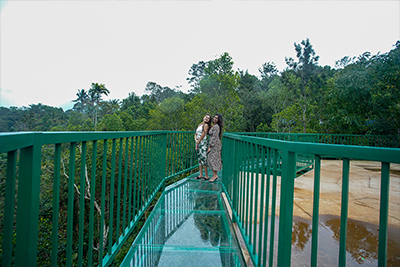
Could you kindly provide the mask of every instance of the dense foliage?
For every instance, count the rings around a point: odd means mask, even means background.
[[[131,91],[126,99],[102,101],[102,96],[111,93],[104,84],[93,83],[88,90],[79,89],[74,100],[75,104],[71,110],[63,111],[62,109],[34,103],[28,107],[0,107],[0,132],[19,131],[120,131],[155,130],[193,130],[200,121],[205,113],[221,113],[225,119],[225,131],[309,132],[353,134],[399,134],[400,127],[400,40],[396,43],[391,51],[373,56],[368,52],[353,58],[346,56],[336,62],[335,67],[317,65],[319,58],[308,38],[299,44],[295,43],[296,58],[285,58],[288,67],[279,73],[274,62],[266,62],[259,69],[259,77],[242,70],[233,71],[233,58],[226,52],[210,62],[200,61],[190,67],[187,80],[192,89],[187,93],[180,92],[179,87],[174,88],[164,87],[154,82],[147,82],[144,95],[140,96]]]

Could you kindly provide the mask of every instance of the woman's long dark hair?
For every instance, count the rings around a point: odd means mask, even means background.
[[[210,118],[208,122],[205,123],[209,126],[207,131],[206,134],[208,134],[208,133],[211,128],[211,124],[212,118],[210,114],[208,113],[204,116],[209,116],[209,118]],[[204,131],[204,126],[203,129]]]
[[[219,138],[222,139],[223,123],[223,119],[221,114],[218,113],[213,117],[218,116],[218,120],[217,124],[219,125],[220,129]]]

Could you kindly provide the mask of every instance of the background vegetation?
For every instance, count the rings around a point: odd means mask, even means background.
[[[178,87],[174,88],[164,87],[154,82],[147,82],[144,95],[139,96],[132,92],[123,100],[113,99],[105,101],[101,98],[111,92],[105,84],[93,83],[89,89],[78,89],[73,108],[66,111],[60,108],[37,104],[33,104],[28,107],[0,107],[0,132],[25,131],[121,131],[156,130],[193,130],[207,112],[212,114],[221,113],[225,120],[225,131],[307,132],[353,134],[400,134],[400,40],[396,43],[391,51],[382,54],[372,55],[368,52],[353,58],[347,56],[337,61],[334,67],[317,65],[319,58],[310,41],[307,39],[295,44],[296,58],[285,58],[288,67],[279,73],[274,62],[266,62],[259,69],[259,77],[244,70],[233,70],[233,60],[227,51],[217,58],[206,62],[200,61],[190,67],[187,80],[191,87],[188,93],[181,92]]]
[[[233,71],[233,60],[227,51],[212,61],[200,61],[190,67],[187,80],[191,87],[189,93],[183,93],[177,88],[164,87],[154,82],[147,82],[144,95],[139,96],[132,92],[124,99],[102,100],[111,92],[103,83],[92,83],[90,89],[79,89],[75,96],[73,109],[65,111],[61,108],[32,103],[29,107],[0,107],[0,132],[33,131],[135,131],[158,130],[193,130],[202,119],[205,113],[222,113],[225,121],[225,131],[314,133],[341,134],[366,134],[389,135],[400,134],[400,40],[396,43],[391,51],[382,54],[372,55],[368,52],[353,58],[347,56],[337,61],[334,67],[317,65],[319,58],[309,40],[305,39],[300,44],[295,43],[296,58],[285,58],[288,67],[279,73],[274,62],[266,62],[259,69],[259,77],[242,70]],[[54,147],[44,146],[42,152],[41,193],[40,197],[38,265],[43,266],[49,265],[49,254],[51,250],[52,198],[52,182],[54,171]],[[66,254],[66,229],[69,173],[68,166],[69,146],[63,144],[61,158],[62,164],[60,189],[59,234],[59,264],[64,265]],[[78,144],[75,162],[77,162],[75,174],[77,180],[82,172],[87,177],[91,177],[91,158],[87,157],[86,166],[81,166],[82,144]],[[0,210],[4,210],[6,156],[3,152],[0,156]],[[96,185],[101,185],[102,146],[98,145]],[[125,147],[120,143],[116,149],[116,155],[125,155],[125,151],[138,144],[132,142]],[[77,192],[74,196],[73,205],[79,207],[79,179],[73,184]],[[99,220],[99,211],[95,214],[97,234],[94,239],[99,240],[99,233],[108,229],[100,229]],[[100,198],[100,187],[96,187],[93,197],[87,191],[84,199],[92,197],[98,202]],[[114,264],[120,263],[129,247],[124,247],[121,254],[116,257]],[[121,203],[112,203],[106,209],[106,216],[111,217],[110,206],[117,210]],[[107,179],[107,192],[105,202],[109,203],[109,189],[113,187]],[[147,154],[140,152],[134,155],[135,162]],[[0,212],[0,242],[3,234],[2,216]],[[91,154],[93,146],[90,142],[87,146],[87,155]],[[142,220],[130,239],[134,238],[143,223]],[[122,171],[125,166],[121,166],[114,175],[123,175]],[[111,166],[106,166],[107,178],[111,176]],[[140,188],[140,181],[135,188],[139,192],[147,189]],[[183,162],[189,157],[184,156],[175,162]],[[78,217],[79,210],[74,208],[74,218]],[[85,200],[85,211],[89,210],[89,202]],[[93,245],[93,249],[98,251],[99,242]],[[112,155],[110,144],[106,155]],[[171,147],[178,145],[176,140],[171,142]],[[85,252],[90,244],[85,243]],[[78,239],[78,235],[74,233],[74,240]],[[74,257],[78,253],[74,246]],[[74,228],[79,223],[75,219]],[[100,256],[94,261],[99,262]],[[114,184],[114,191],[118,189]]]

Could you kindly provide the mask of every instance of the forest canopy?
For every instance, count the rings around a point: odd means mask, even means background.
[[[71,97],[74,107],[69,110],[40,104],[32,104],[27,107],[0,107],[0,132],[31,131],[135,131],[158,130],[193,130],[201,120],[205,113],[220,113],[224,116],[225,131],[313,133],[394,135],[400,133],[400,40],[395,43],[391,51],[374,55],[366,52],[357,57],[346,56],[336,61],[335,67],[318,65],[319,58],[309,39],[294,44],[296,58],[285,58],[287,66],[283,71],[278,71],[274,62],[265,62],[259,69],[259,75],[250,74],[247,70],[233,70],[234,59],[226,51],[211,61],[200,61],[189,68],[187,81],[191,88],[189,92],[185,93],[176,88],[165,87],[152,81],[148,82],[145,88],[145,94],[139,96],[132,92],[124,99],[102,100],[113,90],[102,83],[92,83],[88,89],[77,89],[76,95]]]

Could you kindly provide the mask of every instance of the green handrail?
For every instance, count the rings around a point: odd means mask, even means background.
[[[262,132],[238,132],[234,134],[236,134],[274,139],[288,141],[302,142],[346,145],[366,146],[379,147],[400,148],[400,135],[359,135],[337,134],[319,134],[297,133],[284,133]]]
[[[225,190],[233,212],[233,221],[237,222],[253,263],[256,266],[273,266],[274,248],[275,222],[276,194],[277,186],[276,182],[277,170],[282,163],[281,174],[281,190],[280,195],[277,261],[277,266],[291,266],[291,249],[293,216],[294,184],[297,166],[296,154],[308,154],[315,157],[315,174],[313,213],[312,224],[314,230],[318,225],[318,221],[321,156],[327,156],[342,159],[343,163],[342,181],[341,220],[339,266],[346,266],[346,232],[348,199],[349,165],[351,160],[365,160],[382,162],[381,191],[379,233],[379,266],[386,266],[389,188],[389,179],[390,163],[400,163],[400,149],[394,148],[383,148],[362,146],[338,145],[304,142],[284,141],[277,138],[271,139],[265,136],[257,137],[233,133],[225,133],[223,137],[223,155],[224,167],[222,179]],[[318,231],[312,231],[311,265],[316,266],[317,261]],[[248,167],[266,158],[267,167],[257,169]],[[260,193],[258,201],[252,193],[260,191],[259,186],[264,187],[267,193]],[[258,210],[254,208],[254,212],[249,214],[249,210],[261,203],[267,205]],[[264,232],[264,239],[261,243],[262,236],[253,235],[254,231]],[[261,176],[261,186],[257,182],[254,173]],[[283,139],[293,140],[293,135],[286,136],[280,135]],[[270,174],[274,175],[272,184],[270,184]],[[270,202],[270,186],[272,186],[272,197]],[[260,223],[256,226],[255,221],[259,217]],[[233,163],[242,167],[234,168]],[[271,208],[271,216],[267,214]],[[266,250],[269,242],[270,249]],[[278,159],[280,154],[282,162]],[[257,203],[253,204],[253,198]],[[272,222],[268,222],[270,216]]]
[[[7,169],[1,172],[6,185],[3,218],[1,231],[2,239],[1,266],[35,266],[42,259],[38,258],[38,253],[46,253],[52,266],[63,265],[70,266],[74,265],[83,266],[97,264],[101,266],[108,266],[116,255],[155,197],[158,191],[163,189],[167,180],[198,167],[193,143],[193,132],[177,132],[154,131],[152,132],[51,132],[19,133],[0,133],[0,153],[7,153],[6,161]],[[40,215],[43,211],[40,207],[43,201],[41,187],[51,183],[51,215]],[[50,239],[37,229],[43,226],[49,227]],[[94,246],[98,252],[94,254]],[[15,249],[12,242],[16,242]]]

